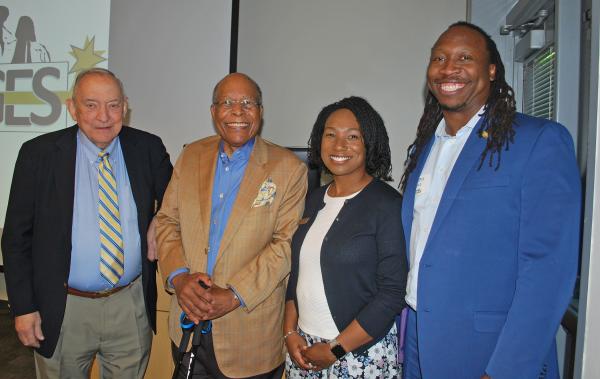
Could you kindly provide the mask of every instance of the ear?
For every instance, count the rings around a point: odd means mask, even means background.
[[[76,106],[72,98],[67,98],[65,101],[68,111],[71,116],[72,119],[77,122],[77,117]]]
[[[123,102],[123,117],[125,117],[128,111],[128,98],[126,97],[124,97]]]
[[[211,115],[213,122],[215,121],[216,109],[216,105],[214,104],[212,104],[210,108]]]
[[[494,64],[490,64],[488,68],[489,75],[490,81],[494,81],[496,78],[496,65]]]

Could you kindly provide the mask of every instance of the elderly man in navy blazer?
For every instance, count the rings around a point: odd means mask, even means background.
[[[407,238],[410,263],[406,300],[410,307],[405,345],[404,378],[491,378],[495,379],[540,378],[558,378],[555,334],[572,294],[577,268],[580,215],[580,181],[571,136],[563,126],[549,120],[531,117],[516,112],[512,88],[505,82],[503,65],[494,42],[482,29],[462,21],[453,25],[442,34],[433,47],[427,73],[428,95],[415,142],[410,148],[404,179],[403,224]]]
[[[103,69],[95,68],[79,74],[75,82],[72,99],[67,100],[68,110],[78,125],[42,135],[23,144],[16,162],[2,241],[7,290],[18,336],[24,345],[36,348],[35,359],[38,378],[87,378],[94,356],[98,359],[103,377],[128,378],[141,378],[147,365],[155,316],[156,303],[155,262],[148,259],[147,232],[170,178],[172,166],[160,138],[145,132],[123,126],[122,121],[128,107],[120,80],[112,73]],[[157,254],[150,249],[150,257]]]

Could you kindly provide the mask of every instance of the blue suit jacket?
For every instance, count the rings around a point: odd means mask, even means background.
[[[537,378],[543,371],[547,377],[558,377],[554,339],[558,326],[571,297],[577,269],[580,225],[580,180],[571,137],[563,126],[552,121],[517,114],[515,120],[515,138],[508,150],[502,150],[500,167],[495,171],[496,161],[490,167],[487,160],[478,168],[486,140],[478,135],[476,127],[466,143],[450,175],[440,202],[419,267],[417,325],[420,364],[424,378],[478,378],[486,372],[494,379]],[[403,225],[408,246],[410,241],[416,184],[433,143],[432,137],[409,178],[403,200]]]

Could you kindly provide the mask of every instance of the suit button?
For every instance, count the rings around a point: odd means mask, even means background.
[[[427,268],[433,267],[432,266],[432,264],[428,263],[424,263],[424,267]]]
[[[328,238],[326,235],[324,238],[325,243],[327,241],[328,239]]]
[[[430,312],[430,308],[425,308],[421,311],[428,313]]]

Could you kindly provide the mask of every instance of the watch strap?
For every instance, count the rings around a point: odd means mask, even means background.
[[[329,342],[330,348],[331,351],[338,360],[347,354],[347,353],[341,344],[335,339],[334,339]]]

